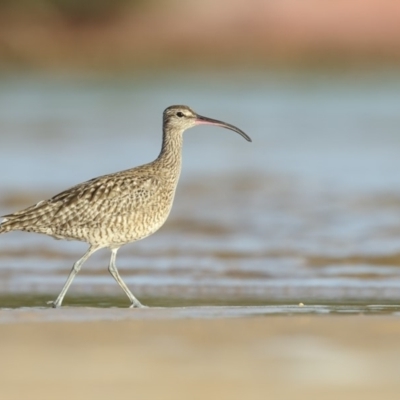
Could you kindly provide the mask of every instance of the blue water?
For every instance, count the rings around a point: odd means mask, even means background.
[[[5,214],[27,206],[84,180],[144,163],[156,157],[160,147],[162,110],[172,104],[187,104],[201,114],[237,125],[253,138],[252,144],[233,132],[211,127],[197,127],[185,133],[183,173],[172,213],[166,225],[153,237],[125,247],[119,253],[118,264],[126,282],[138,296],[243,299],[334,301],[376,301],[395,302],[400,300],[400,76],[342,77],[317,77],[302,75],[242,74],[236,75],[187,75],[123,78],[82,78],[24,76],[4,77],[0,80],[0,212]],[[85,244],[57,241],[34,234],[12,233],[0,237],[0,292],[5,293],[58,293],[72,264],[85,250]],[[89,260],[71,288],[71,294],[113,295],[120,291],[106,271],[109,254],[105,250]]]

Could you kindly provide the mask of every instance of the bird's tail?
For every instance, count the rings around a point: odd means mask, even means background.
[[[3,219],[0,223],[0,234],[10,232],[8,231],[14,230],[13,227],[12,221],[11,221],[7,218],[3,217]]]
[[[13,214],[1,217],[0,218],[3,218],[1,222],[0,223],[0,234],[18,230],[26,230],[26,229],[29,225],[30,221]]]
[[[38,218],[38,214],[40,217],[40,206],[45,202],[40,202],[32,206],[17,212],[11,214],[3,215],[0,224],[0,234],[16,230],[29,231],[35,231],[30,229],[34,226]]]

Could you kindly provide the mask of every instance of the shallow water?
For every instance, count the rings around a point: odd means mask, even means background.
[[[172,213],[164,227],[154,236],[121,249],[117,258],[121,275],[136,296],[156,306],[268,304],[397,304],[400,300],[400,114],[400,76],[359,80],[316,79],[305,76],[281,77],[260,74],[250,77],[244,74],[237,76],[172,77],[95,80],[25,77],[3,78],[0,82],[0,212],[4,214],[20,209],[87,179],[147,162],[156,156],[160,148],[162,110],[172,103],[186,103],[202,114],[236,124],[253,138],[249,144],[233,132],[209,127],[198,127],[185,133],[183,172]],[[40,306],[58,294],[72,265],[87,248],[81,243],[55,241],[44,236],[16,232],[1,236],[0,244],[0,289],[3,307]],[[72,285],[65,304],[106,307],[127,305],[118,287],[107,273],[108,252],[104,249],[90,259]]]

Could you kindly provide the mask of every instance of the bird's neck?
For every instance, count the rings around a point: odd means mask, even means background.
[[[163,133],[163,138],[161,151],[156,161],[160,167],[164,170],[171,172],[171,177],[174,176],[177,180],[180,174],[182,159],[182,152],[183,138],[181,133],[175,132],[164,128]]]

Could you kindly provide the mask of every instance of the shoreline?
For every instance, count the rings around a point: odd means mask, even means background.
[[[387,316],[395,318],[400,318],[400,305],[390,304],[314,305],[307,305],[301,304],[293,304],[245,306],[199,306],[177,307],[147,307],[138,309],[114,307],[107,308],[62,306],[61,308],[54,309],[50,307],[32,307],[6,308],[0,309],[0,326],[17,324],[46,323],[107,322],[132,321],[173,321],[193,319],[198,320],[210,320],[256,318],[287,317],[302,316],[306,317],[319,316]]]

